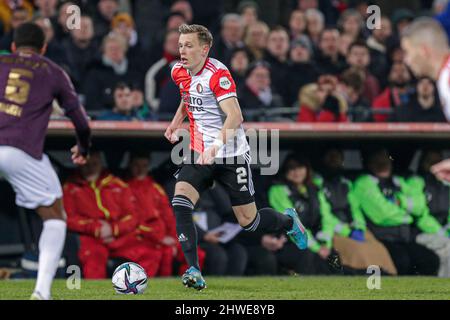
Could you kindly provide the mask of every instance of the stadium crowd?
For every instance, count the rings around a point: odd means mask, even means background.
[[[344,0],[331,1],[309,0],[251,1],[221,0],[211,4],[200,1],[121,0],[73,1],[43,0],[1,0],[0,5],[0,50],[9,51],[14,30],[23,22],[33,20],[44,28],[49,44],[46,56],[55,61],[67,71],[73,81],[83,103],[93,119],[108,120],[170,120],[178,106],[179,90],[171,80],[170,71],[178,56],[178,27],[184,23],[203,23],[214,32],[214,41],[211,56],[224,62],[229,68],[237,84],[240,104],[247,121],[354,122],[419,121],[444,122],[435,85],[430,79],[414,79],[403,61],[403,54],[399,41],[399,33],[418,15],[434,15],[449,31],[450,7],[447,0],[409,1],[392,8],[388,1]],[[371,30],[366,22],[370,15],[366,9],[373,3],[381,6],[380,28]],[[66,21],[72,21],[70,7],[73,3],[81,7],[81,18],[79,28],[70,28]]]
[[[388,1],[342,0],[216,1],[212,4],[199,1],[124,0],[72,1],[44,0],[0,0],[0,51],[9,52],[14,29],[26,21],[34,21],[44,29],[49,44],[46,56],[61,65],[70,76],[89,115],[95,120],[144,121],[171,120],[180,102],[179,89],[171,80],[171,69],[178,56],[178,27],[184,23],[203,23],[215,33],[211,56],[227,64],[236,82],[239,100],[246,121],[353,122],[445,122],[434,81],[427,78],[415,79],[404,63],[399,34],[417,15],[435,15],[450,34],[450,0],[406,1],[403,9],[392,8]],[[309,232],[309,250],[300,251],[282,234],[249,234],[236,230],[230,204],[221,185],[217,183],[201,197],[194,214],[200,243],[200,262],[206,274],[220,275],[303,274],[364,274],[369,265],[379,265],[384,273],[393,275],[420,274],[450,277],[450,187],[434,178],[428,169],[443,157],[439,150],[423,150],[418,171],[401,176],[394,173],[388,150],[373,150],[365,157],[365,171],[350,177],[343,167],[343,150],[330,149],[314,162],[303,155],[291,154],[286,157],[278,176],[271,179],[257,201],[260,206],[270,206],[281,212],[290,207],[295,207]],[[64,203],[70,231],[79,235],[78,257],[86,278],[105,278],[107,259],[118,257],[135,261],[142,265],[150,276],[167,276],[179,273],[187,267],[176,236],[174,219],[169,197],[174,191],[173,171],[161,169],[149,172],[149,152],[131,152],[126,170],[108,169],[101,151],[93,151],[87,165],[80,168],[64,181]],[[367,26],[367,7],[374,2],[382,9],[381,28],[370,30]],[[81,6],[80,28],[70,29],[66,23],[70,15],[66,8],[74,4]]]

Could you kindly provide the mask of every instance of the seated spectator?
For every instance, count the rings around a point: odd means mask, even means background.
[[[278,261],[281,267],[295,272],[301,274],[328,274],[335,273],[331,265],[326,261],[337,253],[332,252],[332,243],[333,227],[331,217],[322,205],[318,190],[314,185],[312,181],[312,170],[308,160],[289,155],[283,163],[281,173],[281,180],[268,190],[270,206],[279,212],[283,212],[288,208],[295,208],[300,218],[308,233],[308,250],[299,251],[291,241],[283,240],[276,253]]]
[[[251,54],[251,61],[259,60],[263,59],[265,50],[266,48],[268,35],[270,30],[266,23],[259,21],[247,26],[244,37],[244,41],[245,45]]]
[[[3,28],[4,35],[11,32],[13,29],[17,28],[16,23],[17,25],[18,16],[14,17],[14,12],[18,11],[24,12],[24,16],[26,16],[28,21],[32,20],[34,9],[32,0],[20,0],[18,1],[0,1],[0,24]]]
[[[231,54],[234,49],[244,47],[243,37],[244,31],[244,24],[240,15],[231,13],[224,16],[221,21],[221,25],[220,36],[215,37],[216,40],[214,42],[210,52],[210,56],[217,59],[228,66],[231,58]]]
[[[193,11],[192,7],[189,1],[185,0],[176,0],[171,6],[170,8],[170,12],[179,12],[186,18],[186,22],[187,24],[191,24],[194,18]]]
[[[371,104],[374,99],[380,94],[380,89],[378,80],[370,72],[368,68],[370,64],[370,53],[368,48],[364,41],[358,41],[351,44],[346,58],[348,63],[349,67],[354,68],[360,69],[364,74],[364,78],[362,95],[366,101],[367,101]]]
[[[237,8],[237,12],[238,12],[242,19],[243,27],[245,28],[250,25],[258,21],[259,15],[259,7],[257,3],[253,1],[241,1],[238,6]]]
[[[282,27],[275,27],[270,32],[268,38],[266,51],[264,60],[270,64],[271,68],[271,83],[275,90],[284,98],[287,94],[287,89],[289,67],[287,62],[289,58],[289,46],[290,48],[289,36],[286,30]]]
[[[297,119],[298,122],[347,122],[347,112],[348,106],[345,100],[336,89],[337,89],[337,78],[330,75],[325,75],[320,77],[317,83],[305,85],[300,91],[299,96],[299,100],[300,110]]]
[[[148,246],[160,253],[160,260],[158,260],[159,255],[154,257],[154,263],[159,266],[156,270],[155,276],[171,276],[174,274],[173,269],[175,259],[182,257],[182,259],[177,262],[181,265],[179,269],[183,273],[188,267],[177,238],[174,214],[167,195],[162,186],[155,181],[149,172],[149,168],[150,160],[147,152],[131,152],[126,181],[135,196],[137,201],[137,205],[140,210],[140,218],[136,232],[138,237]],[[205,255],[204,252],[199,252],[199,263],[203,267]]]
[[[46,18],[50,20],[52,25],[52,29],[57,24],[58,6],[58,0],[36,0],[34,1],[36,10],[34,12],[34,18]]]
[[[316,57],[316,61],[319,68],[321,74],[325,74],[338,75],[346,68],[346,64],[345,57],[340,54],[339,49],[339,40],[340,34],[337,29],[325,29],[320,35],[318,47],[319,49],[318,55]]]
[[[411,226],[415,220],[421,231],[432,234],[438,223],[432,216],[424,212],[424,203],[418,199],[413,198],[414,194],[412,188],[404,178],[393,174],[392,169],[392,161],[387,151],[382,149],[372,152],[367,159],[368,173],[360,176],[354,183],[354,192],[360,203],[362,211],[365,215],[368,228],[378,240],[382,242],[389,252],[399,275],[436,275],[439,267],[439,257],[432,251],[417,243],[411,233]]]
[[[440,122],[445,122],[447,121],[442,109],[436,87],[432,79],[424,77],[418,80],[416,86],[416,92],[411,97],[408,103],[400,106],[395,109],[393,115],[388,119],[392,122],[427,122],[431,123]]]
[[[127,59],[134,62],[136,64],[141,66],[145,64],[147,55],[142,46],[139,38],[136,29],[135,23],[132,17],[127,13],[119,13],[114,16],[111,22],[111,32],[116,33],[122,35],[126,39],[128,46],[127,55]]]
[[[339,54],[345,57],[348,55],[349,49],[352,43],[353,43],[352,38],[350,35],[346,34],[341,34],[339,38]]]
[[[366,43],[369,48],[370,52],[370,59],[371,63],[369,67],[372,74],[374,74],[380,83],[380,87],[383,88],[386,86],[386,79],[388,75],[389,69],[387,54],[387,47],[388,41],[392,35],[392,27],[390,19],[387,17],[382,15],[380,19],[380,28],[375,28],[372,33],[368,38]]]
[[[349,121],[354,122],[372,122],[373,120],[370,104],[368,102],[362,95],[363,91],[365,77],[363,72],[359,69],[350,68],[342,73],[338,88],[340,93],[345,99],[348,105],[348,115]]]
[[[139,214],[136,199],[131,190],[122,180],[109,173],[103,166],[100,152],[92,152],[86,165],[80,167],[77,173],[68,179],[64,186],[63,202],[67,216],[68,229],[79,234],[80,247],[78,254],[84,278],[89,279],[102,279],[106,277],[106,265],[109,257],[120,257],[140,264],[145,270],[147,275],[151,277],[155,275],[158,267],[154,262],[159,252],[146,245],[137,237],[136,228],[139,221]]]
[[[237,90],[240,91],[245,84],[245,76],[247,72],[250,62],[249,52],[244,48],[238,48],[233,50],[231,54],[230,67],[230,72],[232,76],[234,81],[235,81]]]
[[[212,230],[226,223],[238,224],[232,210],[232,207],[226,192],[220,184],[214,183],[212,188],[203,193],[198,203],[194,212],[194,221],[197,214],[206,214],[204,225],[197,223],[196,227],[198,235],[198,240],[200,248],[204,250],[206,254],[203,271],[205,274],[221,276],[243,276],[247,266],[247,252],[244,246],[238,242],[236,236],[224,243],[220,240],[221,233],[212,231]]]
[[[21,6],[11,8],[9,12],[9,6],[6,11],[6,16],[5,18],[8,24],[5,24],[5,32],[0,39],[0,50],[4,50],[11,51],[11,45],[13,41],[13,37],[14,31],[17,28],[22,24],[26,22],[30,22],[32,19],[32,10],[27,6]],[[0,2],[0,3],[1,4],[6,1]]]
[[[34,22],[42,28],[46,36],[47,48],[44,56],[61,66],[70,76],[71,72],[70,66],[66,52],[63,47],[54,37],[54,31],[53,26],[49,18],[39,17]]]
[[[86,101],[85,103],[87,111],[109,109],[113,108],[113,97],[112,95],[114,87],[120,82],[124,82],[129,84],[134,87],[140,88],[142,85],[142,75],[138,67],[126,58],[127,46],[126,40],[123,36],[112,33],[105,37],[102,44],[102,55],[100,59],[96,60],[92,63],[86,76],[82,91],[85,96]]]
[[[113,93],[114,101],[114,106],[112,110],[105,111],[97,117],[97,120],[106,121],[128,121],[145,120],[138,112],[138,110],[134,108],[133,103],[133,99],[132,92],[129,86],[124,83],[119,83],[114,89]]]
[[[241,106],[244,117],[247,121],[260,121],[264,120],[265,112],[274,108],[279,108],[283,106],[282,99],[271,87],[271,75],[270,77],[271,70],[270,65],[264,61],[256,61],[250,65],[246,76],[245,85],[238,94],[240,98],[239,102]]]
[[[65,38],[62,43],[64,49],[66,53],[70,68],[70,74],[75,86],[79,91],[81,89],[88,71],[88,67],[94,60],[98,51],[98,45],[96,41],[94,41],[94,29],[91,17],[83,14],[80,18],[80,28],[75,28],[70,31],[70,36]]]
[[[296,9],[291,12],[289,19],[289,32],[290,40],[293,41],[305,35],[307,24],[306,16],[304,12]]]
[[[95,34],[95,38],[100,42],[110,31],[111,24],[114,17],[119,9],[119,0],[98,0],[96,10],[93,16]]]
[[[387,250],[373,235],[366,227],[365,219],[362,213],[358,199],[354,194],[352,182],[343,174],[344,153],[338,149],[332,148],[326,150],[322,158],[322,164],[321,175],[316,175],[314,180],[319,189],[319,194],[322,200],[322,205],[331,217],[330,222],[333,226],[334,237],[333,238],[333,245],[339,253],[342,265],[346,268],[348,273],[366,273],[367,268],[371,265],[379,265],[383,271],[389,274],[396,275],[397,272]]]
[[[318,78],[318,69],[314,61],[312,44],[308,37],[303,35],[291,42],[288,65],[288,72],[287,79],[290,79],[286,84],[288,94],[285,97],[286,106],[291,106],[297,102],[299,90],[305,85],[316,82]]]
[[[377,122],[385,122],[389,119],[389,115],[398,107],[403,104],[407,104],[409,100],[411,91],[411,75],[406,65],[402,62],[398,62],[393,64],[390,70],[388,78],[389,85],[382,93],[373,100],[372,107],[374,115],[374,120]]]
[[[315,48],[320,47],[320,43],[323,32],[325,28],[325,18],[322,12],[316,9],[312,8],[305,11],[305,15],[307,23],[306,31],[308,36],[311,40]]]
[[[171,68],[178,58],[179,54],[178,44],[179,34],[178,30],[171,30],[167,32],[164,42],[164,51],[161,59],[151,66],[147,72],[145,78],[145,94],[146,100],[153,111],[158,111],[160,106],[160,99],[162,91],[166,87],[172,82],[171,77]],[[178,104],[175,99],[179,98],[179,90],[175,85],[175,90],[172,94],[173,98],[172,104],[174,102],[176,106],[171,108],[176,109]]]
[[[425,208],[426,214],[430,214],[440,223],[435,225],[434,233],[423,233],[417,225],[412,226],[412,233],[417,242],[434,251],[440,258],[440,267],[438,273],[439,277],[450,278],[450,186],[442,181],[438,180],[435,175],[430,172],[431,166],[440,162],[443,160],[442,153],[436,150],[428,150],[423,152],[421,157],[417,174],[409,178],[409,182],[415,191],[415,196],[426,203]]]
[[[54,26],[55,33],[55,37],[58,41],[62,41],[67,40],[70,38],[71,30],[69,30],[67,22],[70,21],[71,13],[73,13],[69,10],[68,10],[70,6],[77,5],[73,2],[71,1],[68,1],[60,3],[58,10],[58,15],[56,18],[56,23]],[[93,31],[93,27],[92,25],[92,29]]]
[[[360,39],[364,37],[362,32],[364,25],[363,18],[359,12],[355,9],[349,8],[351,9],[347,9],[341,14],[337,24],[341,34],[349,35],[353,43]]]

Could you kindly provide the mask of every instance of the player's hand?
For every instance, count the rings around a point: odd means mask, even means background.
[[[87,157],[86,157],[82,155],[81,154],[77,145],[75,145],[75,146],[71,148],[72,155],[71,157],[74,164],[79,165],[85,165],[87,161]]]
[[[219,237],[220,233],[218,232],[209,232],[204,235],[203,240],[210,243],[215,244],[219,243]]]
[[[436,164],[431,167],[431,171],[439,180],[443,180],[449,182],[450,182],[450,159],[446,159],[448,160],[441,161],[440,163]]]
[[[104,240],[108,238],[112,237],[112,230],[111,225],[107,222],[103,220],[100,220],[101,225],[100,230],[100,238]]]
[[[218,147],[213,145],[207,149],[202,153],[200,155],[196,163],[202,165],[209,165],[213,163],[218,150]]]
[[[173,144],[179,141],[179,138],[176,133],[177,128],[171,125],[169,125],[169,126],[166,130],[164,134],[164,135],[169,142]]]

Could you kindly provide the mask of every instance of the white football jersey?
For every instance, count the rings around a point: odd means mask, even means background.
[[[444,113],[448,121],[450,121],[450,56],[449,56],[446,61],[441,70],[439,74],[439,79],[438,77],[437,85],[441,102],[442,104]]]
[[[172,67],[171,74],[173,80],[179,88],[190,122],[190,148],[199,153],[211,146],[223,127],[226,115],[219,106],[219,102],[230,97],[237,97],[236,90],[236,86],[227,67],[219,61],[212,58],[208,58],[203,67],[196,75],[192,76],[186,68],[179,62]],[[230,138],[219,151],[215,158],[233,157],[243,154],[250,150],[242,125],[236,131],[234,137]]]

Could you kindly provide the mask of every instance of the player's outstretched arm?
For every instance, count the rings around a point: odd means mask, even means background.
[[[187,113],[184,106],[183,101],[181,101],[176,113],[170,124],[166,130],[164,135],[172,144],[178,141],[179,139],[177,135],[176,134],[176,130],[181,127],[182,124],[184,120],[187,115]]]
[[[65,112],[65,114],[72,122],[75,128],[77,140],[77,145],[71,149],[73,162],[78,165],[83,165],[86,163],[91,145],[91,131],[89,125],[88,117],[84,108],[79,101],[73,85],[67,74],[60,68],[56,68],[54,72],[55,77],[56,95],[58,102]]]
[[[443,161],[431,167],[431,171],[438,179],[450,182],[450,159],[448,159]]]
[[[236,131],[243,122],[243,118],[240,106],[236,97],[230,97],[219,102],[220,107],[226,115],[226,119],[222,128],[215,141],[213,145],[202,153],[197,161],[198,164],[210,164],[213,162],[216,155],[219,149],[230,139],[234,137]]]

